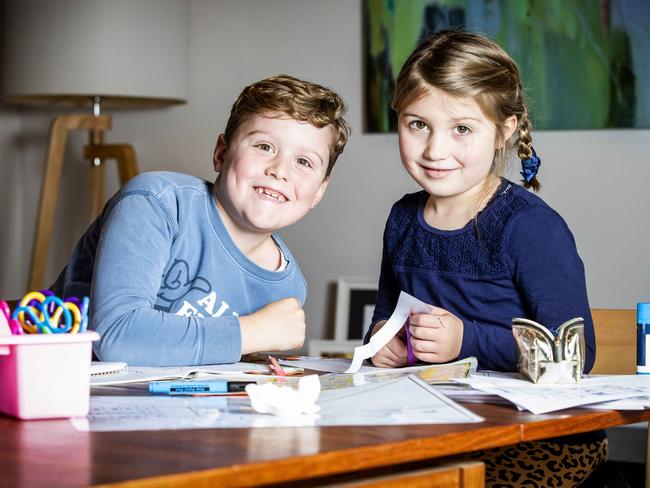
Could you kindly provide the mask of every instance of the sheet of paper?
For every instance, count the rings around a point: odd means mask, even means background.
[[[234,428],[263,427],[357,425],[396,425],[479,422],[481,418],[444,396],[415,376],[405,376],[394,380],[337,390],[322,391],[317,403],[322,408],[317,414],[292,417],[282,417],[255,413],[247,397],[187,397],[145,396],[90,396],[90,412],[87,418],[71,420],[77,430],[102,431],[146,430],[204,428]]]
[[[586,405],[582,408],[601,410],[639,410],[650,409],[650,396],[646,396],[642,397],[637,397],[600,403],[588,405]]]
[[[468,384],[477,389],[490,394],[498,395],[510,401],[518,406],[535,414],[541,414],[573,407],[637,397],[645,397],[650,389],[650,377],[645,378],[641,375],[634,376],[605,376],[583,379],[577,384],[549,385],[539,385],[523,379],[477,376],[455,381]]]
[[[179,367],[149,367],[129,366],[126,372],[118,374],[97,376],[91,377],[90,386],[96,386],[115,385],[139,382],[145,382],[172,379],[180,379],[199,378],[214,375],[226,375],[233,377],[239,377],[243,376],[248,379],[252,379],[248,371],[262,373],[268,372],[266,365],[254,363],[239,362],[232,364],[210,365]]]
[[[411,312],[422,313],[429,311],[430,309],[429,305],[401,290],[397,304],[392,314],[385,324],[378,332],[373,335],[368,344],[363,345],[355,348],[352,363],[345,373],[356,373],[361,367],[364,360],[372,357],[403,327]]]
[[[409,375],[392,380],[349,388],[323,391],[318,402],[322,409],[316,425],[395,425],[478,422],[484,420],[437,391],[432,387],[413,375]]]
[[[588,381],[594,384],[602,383],[607,384],[613,383],[634,386],[640,386],[646,388],[645,396],[641,396],[589,405],[585,405],[586,408],[612,410],[641,410],[650,408],[650,378],[646,375],[616,375],[614,376],[600,375],[589,376]]]

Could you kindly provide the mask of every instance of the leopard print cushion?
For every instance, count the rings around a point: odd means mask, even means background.
[[[523,487],[575,487],[584,482],[597,467],[607,459],[608,447],[607,439],[585,444],[561,444],[553,442],[525,442],[512,446],[473,453],[471,458],[485,462],[485,473],[486,487],[498,488]]]

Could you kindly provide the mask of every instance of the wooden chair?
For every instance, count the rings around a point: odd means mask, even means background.
[[[636,309],[591,309],[594,324],[596,340],[596,362],[590,374],[636,374]],[[650,430],[649,428],[646,458],[646,486],[650,487]]]
[[[636,374],[636,309],[601,309],[595,308],[591,310],[594,323],[596,338],[596,362],[590,374]]]

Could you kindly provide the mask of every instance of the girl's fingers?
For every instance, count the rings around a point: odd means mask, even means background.
[[[405,364],[407,360],[401,360],[395,356],[389,355],[385,353],[387,352],[383,350],[376,354],[372,359],[372,363],[376,366],[381,367],[390,367],[392,368],[401,366]]]
[[[429,363],[440,363],[448,361],[447,359],[440,355],[435,353],[423,353],[415,352],[415,356],[418,360]]]
[[[443,340],[447,333],[447,327],[441,325],[436,319],[437,326],[411,326],[410,331],[412,339],[413,338],[422,340],[435,341]]]
[[[387,348],[397,356],[406,358],[407,352],[407,347],[405,343],[401,339],[397,338],[393,338],[387,343],[385,347]]]
[[[415,314],[411,316],[410,321],[411,325],[414,325],[422,327],[439,328],[446,328],[448,324],[445,321],[445,315],[431,314]]]
[[[412,337],[411,340],[412,347],[415,354],[419,353],[422,354],[431,353],[435,354],[439,352],[441,348],[439,343],[431,340],[423,340]]]
[[[407,363],[407,351],[406,346],[399,338],[392,338],[372,359],[373,364],[377,366],[388,367],[398,367]]]
[[[449,313],[447,310],[442,308],[431,305],[429,305],[430,309],[430,311],[429,313],[436,315],[444,315]]]

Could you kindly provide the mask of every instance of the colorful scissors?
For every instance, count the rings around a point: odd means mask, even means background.
[[[79,299],[75,297],[70,297],[65,300],[55,296],[47,289],[40,292],[31,292],[24,296],[12,314],[12,318],[18,322],[24,332],[53,334],[60,333],[75,333],[86,330],[87,323],[88,300],[85,296],[81,302],[81,311],[79,305]]]
[[[13,334],[13,331],[11,325],[12,320],[11,319],[10,309],[8,305],[4,300],[0,300],[0,336],[3,335]]]

